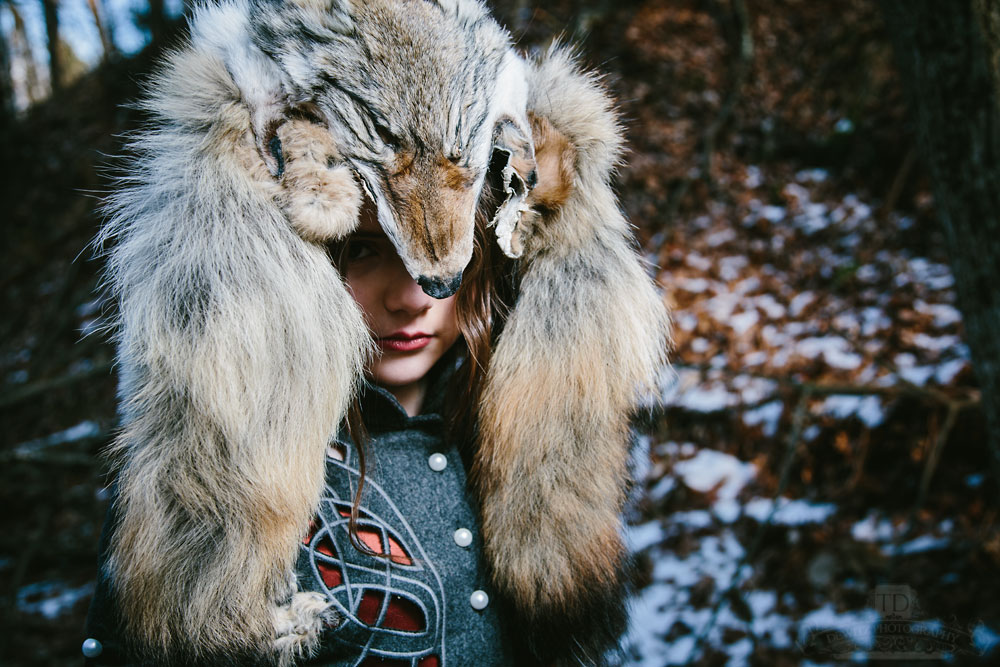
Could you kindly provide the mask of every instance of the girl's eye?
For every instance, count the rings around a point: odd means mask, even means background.
[[[373,243],[361,240],[349,241],[344,251],[344,259],[349,262],[356,262],[376,255],[376,249]]]

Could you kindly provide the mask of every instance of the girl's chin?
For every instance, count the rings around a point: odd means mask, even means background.
[[[388,388],[403,387],[417,383],[424,378],[435,362],[437,358],[425,358],[425,355],[418,355],[408,359],[382,359],[374,363],[370,373],[373,383]]]

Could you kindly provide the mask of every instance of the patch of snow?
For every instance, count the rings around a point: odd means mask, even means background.
[[[873,609],[858,611],[837,612],[831,603],[827,603],[822,607],[807,614],[800,622],[798,626],[799,641],[804,643],[810,631],[837,630],[849,637],[853,642],[867,650],[872,648],[874,642],[876,626],[881,616]]]
[[[770,319],[780,319],[784,317],[786,313],[786,307],[780,303],[770,294],[766,294],[755,297],[753,301],[755,306],[763,311]]]
[[[673,472],[680,477],[685,485],[698,492],[705,493],[718,486],[716,497],[722,499],[734,499],[746,484],[756,477],[756,469],[753,464],[745,463],[737,458],[716,450],[702,449],[692,458],[674,463]]]
[[[936,537],[929,535],[922,535],[914,539],[899,545],[898,549],[892,545],[888,545],[882,549],[886,555],[898,554],[907,555],[934,550],[944,549],[950,546],[953,541],[947,537]]]
[[[911,258],[906,265],[913,282],[923,284],[933,290],[941,290],[950,288],[954,286],[954,279],[948,266],[944,264],[931,262],[925,258]]]
[[[1000,643],[1000,635],[980,621],[973,630],[973,642],[976,650],[985,655],[991,653]]]
[[[667,400],[666,395],[664,402],[680,408],[697,412],[715,412],[720,411],[736,403],[736,397],[726,387],[723,382],[714,382],[708,384],[695,386],[680,393],[672,400]]]
[[[78,441],[99,434],[102,430],[97,422],[88,420],[79,423],[69,428],[44,437],[22,443],[13,448],[19,454],[29,454],[49,447]]]
[[[702,304],[704,309],[713,319],[722,324],[727,324],[730,317],[740,301],[739,295],[731,293],[725,292],[713,297]]]
[[[886,315],[882,309],[875,307],[867,307],[861,310],[861,334],[866,337],[870,337],[882,330],[889,328],[892,322]]]
[[[688,510],[690,511],[676,512],[672,513],[669,518],[670,524],[676,526],[683,526],[691,531],[698,531],[710,527],[713,523],[711,514],[705,510]]]
[[[948,335],[935,337],[922,333],[917,333],[911,338],[914,345],[936,352],[940,352],[957,346],[961,344],[961,339],[955,335]]]
[[[701,271],[706,272],[712,267],[712,261],[694,250],[686,255],[685,260],[686,264],[691,267]]]
[[[752,613],[751,631],[755,637],[767,639],[769,644],[777,648],[788,648],[792,645],[793,637],[792,623],[789,618],[776,612],[777,596],[775,592],[764,590],[755,590],[747,593],[744,598]]]
[[[734,293],[742,295],[755,291],[760,288],[760,280],[755,276],[751,276],[736,284],[733,289]]]
[[[784,403],[780,400],[775,400],[744,412],[743,417],[744,423],[748,426],[754,426],[761,425],[763,434],[768,438],[772,437],[776,434],[779,421],[784,409]]]
[[[940,328],[946,328],[962,321],[961,313],[953,305],[936,303],[930,304],[918,298],[914,303],[914,308],[919,312],[924,314],[931,315],[934,319],[934,326]]]
[[[808,189],[797,183],[787,183],[781,193],[790,199],[794,199],[801,207],[811,200],[810,193]]]
[[[880,277],[880,272],[877,267],[871,264],[866,264],[857,268],[854,275],[860,281],[868,283],[873,283],[878,281]]]
[[[855,416],[870,428],[875,428],[885,421],[885,412],[883,408],[881,398],[877,396],[835,395],[829,395],[819,409],[820,413],[832,416],[838,419],[844,419]]]
[[[733,388],[739,390],[742,402],[746,404],[754,404],[759,403],[774,394],[778,388],[778,383],[773,380],[752,376],[744,374],[740,374],[733,378],[732,383]]]
[[[768,205],[761,208],[759,212],[760,217],[769,221],[769,222],[776,223],[784,220],[787,214],[784,207],[772,205]]]
[[[742,364],[745,366],[756,366],[765,363],[769,358],[767,353],[762,351],[756,351],[747,354],[742,357]]]
[[[884,517],[879,518],[876,513],[872,512],[867,515],[865,519],[854,524],[851,529],[852,537],[857,541],[874,543],[875,542],[888,542],[893,538],[895,531],[894,526],[890,520]]]
[[[721,499],[712,504],[712,511],[715,517],[721,522],[726,524],[730,524],[737,520],[742,514],[742,506],[737,500],[731,499]]]
[[[730,228],[726,228],[708,235],[704,238],[704,242],[710,247],[717,247],[723,244],[734,240],[736,237],[735,231]]]
[[[832,221],[829,215],[829,209],[825,203],[806,203],[803,207],[803,212],[795,217],[794,222],[806,235],[811,235],[825,229],[830,225]]]
[[[648,498],[654,502],[658,502],[662,500],[676,487],[677,483],[675,478],[670,476],[664,476],[648,491]]]
[[[737,568],[744,554],[744,549],[729,529],[725,529],[720,535],[708,535],[701,539],[696,550],[684,557],[680,557],[672,552],[665,552],[659,555],[654,565],[652,574],[654,581],[671,583],[677,586],[690,587],[706,577],[712,578],[720,589],[727,588],[737,573]]]
[[[747,188],[752,189],[759,187],[763,184],[763,177],[760,168],[754,165],[750,165],[746,167],[746,175],[744,179],[744,184]]]
[[[677,287],[685,291],[693,293],[702,293],[708,290],[710,285],[709,281],[707,279],[699,277],[691,278],[684,277],[676,281]]]
[[[693,331],[697,326],[698,320],[697,316],[692,313],[685,311],[679,311],[672,314],[673,323],[680,329],[687,331]]]
[[[729,321],[731,327],[738,336],[742,335],[758,323],[759,316],[756,310],[749,310],[732,316]]]
[[[18,590],[16,598],[16,605],[18,610],[24,613],[40,614],[51,621],[70,611],[82,600],[93,594],[95,583],[91,582],[75,588],[68,588],[65,582],[55,581],[43,581],[27,585]]]
[[[942,363],[937,366],[934,375],[936,381],[941,385],[949,385],[954,379],[968,364],[964,359],[954,359]]]
[[[652,546],[660,543],[665,539],[665,535],[663,527],[658,521],[654,520],[640,525],[631,525],[626,527],[625,534],[625,540],[631,553],[639,553],[646,550]]]
[[[777,507],[771,519],[771,523],[775,525],[801,525],[825,521],[836,512],[836,505],[829,503],[813,503],[802,500],[792,500],[785,498],[778,498]],[[761,523],[767,520],[775,506],[775,501],[769,498],[754,498],[746,503],[744,507],[744,513]]]
[[[802,356],[813,359],[821,356],[828,365],[837,368],[851,370],[858,368],[864,360],[861,356],[851,351],[848,342],[839,336],[828,336],[806,338],[798,341],[796,345],[796,351]]]
[[[690,347],[692,351],[698,354],[702,354],[708,351],[710,345],[708,341],[703,338],[699,337],[694,339],[690,342]]]
[[[820,168],[799,170],[795,175],[795,180],[799,182],[810,183],[818,183],[825,182],[828,178],[829,174],[827,170]]]
[[[789,305],[789,314],[793,317],[797,317],[802,313],[804,309],[814,301],[816,297],[814,293],[810,291],[805,291],[798,294],[794,297]]]
[[[749,263],[748,259],[742,255],[722,257],[718,262],[719,268],[719,276],[725,281],[732,281],[740,277],[741,272]]]

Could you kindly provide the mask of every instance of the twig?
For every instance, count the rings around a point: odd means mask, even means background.
[[[903,189],[916,162],[917,152],[915,148],[911,148],[905,155],[881,207],[879,213],[880,219],[886,219],[895,208]]]
[[[712,187],[712,160],[718,134],[728,122],[740,97],[750,71],[754,50],[749,14],[744,0],[730,0],[732,15],[736,25],[738,44],[732,68],[732,76],[729,88],[717,114],[704,132],[702,140],[701,177]]]
[[[5,408],[44,393],[76,384],[97,376],[110,374],[113,367],[113,362],[105,362],[96,365],[85,371],[65,375],[50,379],[34,382],[0,396],[0,408]]]

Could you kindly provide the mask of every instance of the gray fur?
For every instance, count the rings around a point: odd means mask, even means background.
[[[110,242],[107,282],[120,303],[117,331],[123,428],[112,451],[119,473],[119,517],[107,565],[135,653],[162,662],[259,659],[286,666],[312,651],[330,612],[290,578],[296,549],[319,500],[325,448],[356,389],[372,345],[362,315],[321,245],[353,231],[365,192],[378,204],[379,220],[414,278],[446,284],[464,268],[471,254],[473,217],[494,148],[509,155],[497,237],[507,255],[522,255],[522,292],[494,354],[482,405],[482,450],[475,463],[484,519],[483,532],[496,583],[527,617],[574,612],[593,580],[600,586],[621,562],[620,524],[627,414],[662,360],[668,320],[636,253],[608,182],[621,148],[617,124],[605,93],[560,50],[531,65],[512,52],[508,37],[477,1],[228,0],[196,11],[189,43],[167,57],[144,102],[152,123],[134,140],[130,170],[109,202],[109,219],[97,242]],[[536,154],[531,134],[541,118],[567,140],[575,156],[565,199],[531,200]]]

